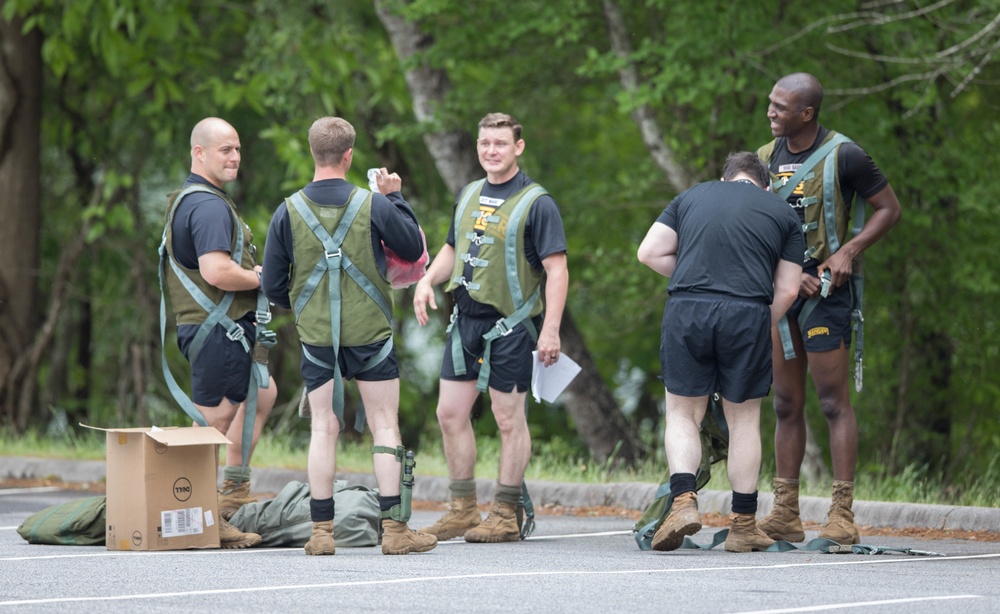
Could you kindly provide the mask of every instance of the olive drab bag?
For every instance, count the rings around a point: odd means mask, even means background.
[[[28,517],[17,529],[20,536],[31,544],[64,545],[76,545],[80,546],[105,545],[106,496],[94,496],[74,500],[48,507]]]
[[[716,394],[709,398],[709,405],[700,427],[702,454],[701,464],[696,474],[696,490],[701,490],[711,479],[711,466],[728,457],[728,428],[723,411],[720,396]],[[634,537],[640,550],[650,550],[653,536],[669,514],[673,503],[673,497],[670,492],[670,473],[668,469],[656,493],[653,501],[633,527]]]
[[[242,505],[230,520],[231,524],[242,531],[257,533],[262,537],[261,547],[303,547],[312,533],[312,524],[310,512],[310,492],[308,484],[292,481],[285,485],[274,499]],[[336,514],[334,520],[334,535],[338,547],[366,547],[378,545],[378,530],[380,511],[377,491],[359,485],[349,486],[345,480],[336,480],[334,487],[334,499]]]

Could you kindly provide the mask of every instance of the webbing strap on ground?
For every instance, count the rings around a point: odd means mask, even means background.
[[[864,554],[869,555],[897,553],[918,556],[947,556],[942,553],[906,548],[890,548],[865,544],[843,545],[831,540],[823,538],[814,538],[801,547],[787,541],[777,540],[763,552],[813,551],[825,554]],[[715,532],[711,543],[703,545],[695,542],[689,537],[685,537],[679,549],[691,549],[710,550],[725,542],[729,532],[729,528]]]

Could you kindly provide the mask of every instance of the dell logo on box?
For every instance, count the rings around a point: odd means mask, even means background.
[[[181,477],[176,480],[173,485],[173,496],[179,501],[186,501],[191,498],[192,490],[192,486],[189,480],[185,477]]]

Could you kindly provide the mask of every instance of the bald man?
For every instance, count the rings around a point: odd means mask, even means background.
[[[260,535],[240,532],[227,521],[241,505],[257,500],[250,496],[250,467],[243,468],[243,429],[248,397],[256,394],[256,414],[246,459],[250,458],[276,397],[276,385],[264,367],[255,381],[267,380],[267,386],[251,386],[254,344],[258,337],[256,317],[261,269],[256,263],[250,228],[243,222],[231,197],[222,189],[225,184],[236,179],[241,160],[240,141],[236,129],[220,118],[205,118],[191,132],[191,173],[180,190],[170,195],[164,245],[171,266],[165,280],[177,326],[178,345],[191,364],[191,400],[205,422],[225,434],[233,444],[227,447],[223,486],[219,496],[220,534],[222,548],[243,548],[260,544]],[[225,305],[224,313],[211,317],[203,302],[206,297],[214,306]]]
[[[799,513],[799,479],[806,446],[805,406],[806,374],[810,374],[829,428],[833,477],[831,506],[819,536],[846,545],[860,542],[853,512],[854,482],[858,445],[857,423],[849,392],[851,330],[862,325],[859,272],[861,255],[901,220],[901,206],[888,180],[864,150],[848,138],[818,124],[824,89],[816,77],[807,73],[792,73],[779,79],[770,92],[767,116],[774,140],[758,149],[757,155],[768,164],[772,177],[772,190],[790,204],[801,220],[806,244],[798,298],[782,323],[772,331],[774,407],[777,419],[775,435],[776,469],[774,507],[759,527],[775,540],[804,541],[805,535]],[[873,213],[865,220],[864,200],[872,207]],[[860,370],[859,347],[854,360]],[[858,327],[856,343],[863,337]],[[855,212],[855,198],[862,206]]]

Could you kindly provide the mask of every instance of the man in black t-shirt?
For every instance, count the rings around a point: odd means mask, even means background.
[[[779,329],[774,330],[774,404],[777,420],[775,439],[777,475],[775,479],[775,504],[770,515],[761,522],[761,527],[771,538],[797,542],[805,539],[798,508],[799,475],[806,444],[805,400],[807,371],[811,373],[830,431],[830,444],[834,478],[832,505],[820,537],[847,544],[860,541],[852,510],[857,452],[857,423],[849,394],[849,345],[856,299],[852,292],[851,278],[863,252],[888,232],[901,218],[901,207],[887,179],[862,149],[848,139],[835,146],[838,135],[817,123],[824,90],[815,76],[795,72],[780,79],[772,88],[767,114],[775,141],[758,150],[776,179],[773,190],[790,190],[786,200],[800,214],[807,244],[798,299],[787,314],[787,337],[796,356],[787,360]],[[850,208],[855,198],[865,199],[875,211],[855,236],[849,236]],[[810,168],[802,168],[815,151],[831,146],[833,151]],[[797,173],[800,179],[793,188],[788,183]],[[803,326],[798,321],[804,309],[807,317]],[[836,177],[826,177],[827,172],[836,172]],[[831,189],[823,190],[825,179]]]
[[[665,441],[673,500],[671,512],[653,536],[652,548],[663,552],[680,548],[685,536],[695,534],[701,527],[697,506],[695,474],[701,462],[700,426],[711,394],[719,391],[729,432],[728,472],[732,488],[732,527],[724,545],[727,551],[746,552],[765,549],[773,543],[756,525],[757,491],[761,452],[759,421],[761,399],[768,394],[771,378],[771,326],[779,320],[795,298],[798,288],[804,244],[796,217],[780,199],[769,192],[769,174],[763,163],[750,151],[728,156],[721,181],[698,184],[674,198],[650,229],[638,249],[638,260],[670,279],[661,335],[662,379],[666,390]]]
[[[191,135],[191,173],[182,188],[199,187],[205,191],[189,192],[176,201],[171,197],[167,253],[173,264],[167,274],[167,286],[176,320],[178,345],[191,364],[191,400],[206,422],[226,435],[233,444],[227,446],[223,486],[219,499],[220,537],[223,548],[240,548],[255,545],[262,540],[257,534],[240,532],[227,521],[241,505],[257,500],[250,495],[250,466],[241,469],[244,421],[253,365],[252,348],[256,336],[256,313],[261,268],[255,261],[250,229],[239,216],[235,204],[221,186],[236,179],[241,159],[239,135],[229,123],[219,118],[206,118],[195,125]],[[277,395],[274,379],[268,376],[268,387],[257,389],[256,410],[247,459],[248,463]],[[227,315],[233,322],[229,329],[221,322],[204,330],[202,325],[210,316],[181,283],[181,274],[214,304],[230,303]],[[236,244],[241,235],[244,244]]]
[[[448,238],[414,291],[414,309],[420,325],[428,323],[427,307],[437,309],[433,287],[447,281],[446,291],[453,291],[456,306],[442,363],[437,413],[449,469],[451,500],[448,512],[434,525],[424,530],[444,540],[460,536],[471,542],[506,542],[521,539],[515,516],[524,473],[530,458],[531,444],[526,417],[526,395],[532,372],[532,350],[536,348],[540,369],[556,363],[560,354],[559,330],[568,287],[565,237],[559,211],[553,199],[519,169],[518,159],[525,147],[519,123],[509,115],[494,112],[480,120],[477,146],[480,161],[487,178],[467,185],[459,195]],[[470,415],[479,392],[488,390],[501,439],[500,466],[494,502],[487,519],[481,520],[476,504],[475,468],[476,446]]]

